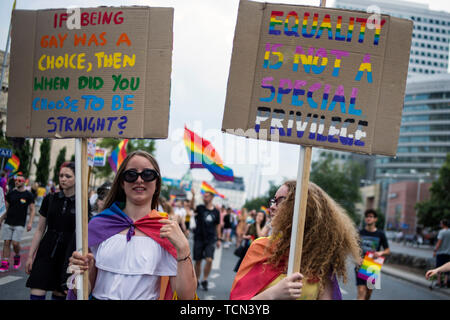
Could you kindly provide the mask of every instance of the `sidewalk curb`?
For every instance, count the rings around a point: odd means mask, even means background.
[[[396,269],[387,265],[383,265],[382,269],[381,267],[381,272],[394,277],[399,278],[404,280],[415,284],[429,289],[431,282],[425,279],[425,275],[423,278],[415,274]],[[433,288],[432,290],[449,296],[450,298],[450,289],[438,288]]]

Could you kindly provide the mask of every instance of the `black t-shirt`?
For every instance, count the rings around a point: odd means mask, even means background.
[[[34,202],[34,197],[31,192],[26,190],[21,192],[16,189],[14,189],[8,193],[5,198],[9,205],[6,218],[5,223],[12,226],[25,226],[28,209],[28,206]]]
[[[76,212],[75,203],[75,196],[67,197],[64,195],[63,191],[56,193],[51,193],[44,197],[39,212],[41,215],[47,219],[47,225],[49,230],[53,230],[59,232],[65,232],[69,233],[75,231],[75,216]],[[92,217],[90,204],[88,204],[88,214],[89,220]]]
[[[195,210],[197,214],[195,217],[196,227],[194,233],[194,240],[212,241],[216,241],[216,227],[220,222],[220,215],[219,211],[215,208],[209,211],[204,205],[198,205]]]
[[[232,215],[230,214],[226,214],[224,217],[224,228],[227,229],[231,229],[232,227]]]
[[[364,256],[366,252],[370,251],[372,252],[381,250],[381,247],[383,247],[383,250],[389,248],[388,242],[386,236],[384,232],[380,230],[376,230],[375,232],[370,232],[365,229],[363,229],[359,232],[361,240],[362,255]]]

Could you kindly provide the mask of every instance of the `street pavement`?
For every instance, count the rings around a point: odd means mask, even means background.
[[[423,276],[397,268],[386,263],[382,268],[382,272],[380,289],[375,289],[372,296],[372,300],[450,300],[450,289],[445,289],[429,288],[431,282],[427,280]],[[233,253],[236,247],[233,243],[229,248],[222,247],[216,250],[212,268],[208,281],[208,290],[204,290],[200,287],[197,292],[201,300],[228,300],[231,287],[236,273],[233,270],[238,259]],[[36,216],[31,233],[24,232],[21,255],[22,257],[22,265],[17,271],[11,268],[9,272],[0,273],[0,300],[29,300],[29,289],[24,286],[28,277],[24,270],[24,265],[38,219]],[[350,261],[348,264],[348,279],[347,283],[340,282],[341,291],[344,300],[352,300],[356,299],[356,292],[354,266]],[[407,246],[390,241],[390,245],[392,252],[402,252],[408,254],[415,254],[422,257],[432,257],[432,248],[418,248]],[[0,241],[0,248],[3,249],[3,241]],[[189,237],[191,246],[193,245],[192,237]],[[51,294],[47,294],[48,299]]]

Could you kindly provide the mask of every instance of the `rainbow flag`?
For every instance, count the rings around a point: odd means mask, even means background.
[[[126,147],[129,139],[125,139],[120,142],[116,148],[112,151],[111,156],[108,157],[108,161],[113,171],[114,171],[116,174],[118,169],[127,155],[126,151]]]
[[[374,258],[373,254],[375,254],[372,252],[366,252],[363,262],[357,274],[358,278],[365,280],[372,280],[372,284],[375,284],[376,281],[379,277],[383,263],[385,258],[383,257]]]
[[[205,192],[209,192],[220,197],[224,199],[225,197],[225,196],[216,191],[212,186],[207,183],[203,181],[201,187],[201,193],[204,194]]]
[[[18,171],[20,165],[20,161],[18,157],[17,156],[13,154],[11,158],[9,158],[4,168],[5,171],[10,171],[10,175]]]
[[[253,297],[267,288],[272,284],[276,283],[278,279],[285,277],[285,268],[287,261],[287,257],[283,259],[278,267],[271,265],[267,261],[273,251],[273,247],[270,247],[270,238],[266,237],[261,237],[252,242],[237,272],[231,288],[230,296],[230,300],[249,300]],[[315,299],[318,293],[319,285],[318,279],[314,277],[308,277],[304,279],[302,293],[300,299]],[[335,275],[330,277],[332,290],[332,300],[341,300],[342,297],[337,279]]]
[[[265,206],[261,206],[260,210],[264,212],[266,215],[269,214],[268,210]]]
[[[185,126],[184,141],[190,162],[190,168],[207,168],[218,181],[234,181],[234,175],[232,169],[223,165],[223,162],[219,155],[209,141],[199,136]]]

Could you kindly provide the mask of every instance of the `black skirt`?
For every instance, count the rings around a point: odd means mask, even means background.
[[[75,249],[75,233],[65,233],[48,230],[41,241],[32,266],[32,270],[26,284],[26,287],[34,289],[39,289],[47,291],[57,291],[63,293],[67,288],[67,280],[71,274],[67,273],[69,259]]]

